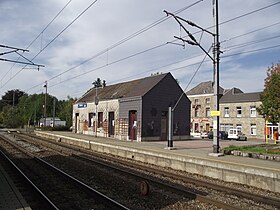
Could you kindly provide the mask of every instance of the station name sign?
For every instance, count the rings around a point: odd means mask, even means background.
[[[87,106],[87,104],[83,103],[85,104],[78,104],[78,108],[86,108]]]

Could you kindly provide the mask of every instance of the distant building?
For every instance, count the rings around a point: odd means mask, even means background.
[[[53,127],[53,123],[54,123],[55,128],[56,127],[61,126],[66,126],[66,121],[59,120],[61,119],[59,118],[54,118],[55,119],[54,122],[53,122],[53,118],[52,117],[47,117],[46,120],[46,126],[48,126]],[[43,127],[44,126],[45,118],[41,118],[39,124],[40,127]]]
[[[197,132],[201,133],[202,132],[207,132],[213,129],[213,119],[210,115],[210,111],[214,110],[214,91],[211,80],[206,82],[203,82],[199,84],[186,93],[188,97],[191,101],[191,130],[193,133]],[[224,94],[224,89],[220,87],[219,91],[220,97]]]
[[[220,131],[227,131],[231,128],[236,128],[243,132],[250,138],[265,138],[265,121],[263,117],[257,113],[257,108],[261,103],[260,96],[261,92],[245,93],[241,90],[237,88],[234,88],[226,90],[220,87],[219,91],[220,103]],[[213,129],[213,119],[210,115],[210,113],[214,108],[214,91],[211,81],[206,81],[199,84],[186,93],[188,97],[191,101],[191,131],[201,133],[206,131],[207,132]],[[268,138],[273,138],[273,133],[279,130],[279,125],[268,124],[267,129]]]
[[[168,106],[174,106],[181,95],[183,94],[182,98],[173,112],[174,138],[187,138],[190,134],[190,101],[171,74],[167,73],[152,76],[136,80],[106,86],[102,88],[93,88],[86,92],[83,96],[79,98],[73,106],[73,132],[104,137],[110,137],[118,139],[127,140],[145,141],[154,140],[167,140]]]
[[[244,93],[240,90],[236,88],[232,88],[232,89],[228,91],[221,97],[220,102],[220,110],[221,114],[220,119],[220,130],[228,131],[231,128],[236,128],[244,133],[251,138],[264,138],[264,133],[265,121],[262,115],[258,115],[257,108],[261,105],[260,96],[261,92],[248,93]]]

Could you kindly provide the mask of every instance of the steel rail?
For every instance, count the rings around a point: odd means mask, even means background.
[[[128,208],[123,205],[112,199],[100,192],[87,185],[81,181],[70,175],[58,168],[54,166],[40,158],[33,154],[25,150],[25,149],[11,141],[4,138],[3,139],[12,145],[18,148],[19,150],[28,155],[41,164],[43,164],[60,175],[64,177],[73,183],[74,183],[77,185],[82,187],[92,195],[100,202],[104,205],[105,205],[109,208],[123,210],[129,210],[129,208]]]

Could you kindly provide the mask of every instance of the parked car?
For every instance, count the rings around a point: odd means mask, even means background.
[[[246,141],[247,139],[246,135],[244,134],[240,131],[236,129],[229,129],[228,135],[228,139],[230,139],[241,140]]]
[[[229,139],[228,138],[228,133],[225,131],[219,131],[219,138],[223,140]],[[209,131],[208,133],[208,137],[209,139],[213,139],[213,131]]]
[[[201,138],[203,138],[201,139],[208,138],[208,133],[206,131],[201,133]]]

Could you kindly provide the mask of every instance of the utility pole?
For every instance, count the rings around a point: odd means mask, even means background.
[[[53,127],[55,127],[55,109],[56,101],[54,96],[53,103]]]
[[[95,106],[96,104],[95,109],[96,107],[95,116],[95,137],[97,137],[97,129],[98,125],[97,127],[98,119],[98,108],[97,107],[99,102],[98,97],[98,91],[97,90],[98,86],[95,87],[96,91],[95,100]]]
[[[44,127],[46,127],[46,111],[47,97],[47,81],[45,81],[45,86],[44,84],[45,90],[45,95],[44,110]]]
[[[220,52],[219,33],[218,9],[218,0],[213,0],[213,10],[214,30],[214,35],[215,33],[214,40],[214,47],[213,51],[214,63],[214,87],[213,85],[214,91],[214,110],[215,110],[217,114],[213,117],[213,153],[219,153],[220,149],[219,142],[219,124],[220,126],[219,119],[220,112],[219,109],[219,65],[220,55],[219,57]]]
[[[213,80],[214,98],[214,110],[213,115],[211,111],[211,116],[215,117],[213,119],[213,153],[219,153],[220,146],[219,145],[219,117],[220,113],[219,108],[219,62],[220,58],[219,53],[220,55],[219,31],[218,26],[219,26],[218,17],[218,0],[213,0],[213,11],[214,29],[214,33],[211,32],[201,27],[190,21],[184,19],[164,10],[165,13],[174,17],[174,18],[180,26],[187,34],[188,36],[191,40],[186,40],[180,37],[174,36],[175,38],[184,42],[185,43],[192,45],[198,46],[213,62],[213,68],[214,76]],[[182,21],[188,24],[193,27],[195,27],[213,36],[214,37],[213,50],[213,56],[210,55],[200,44],[195,38],[186,28],[181,22]]]
[[[12,114],[12,128],[14,128],[14,113],[15,99],[15,91],[13,91],[13,101]]]

